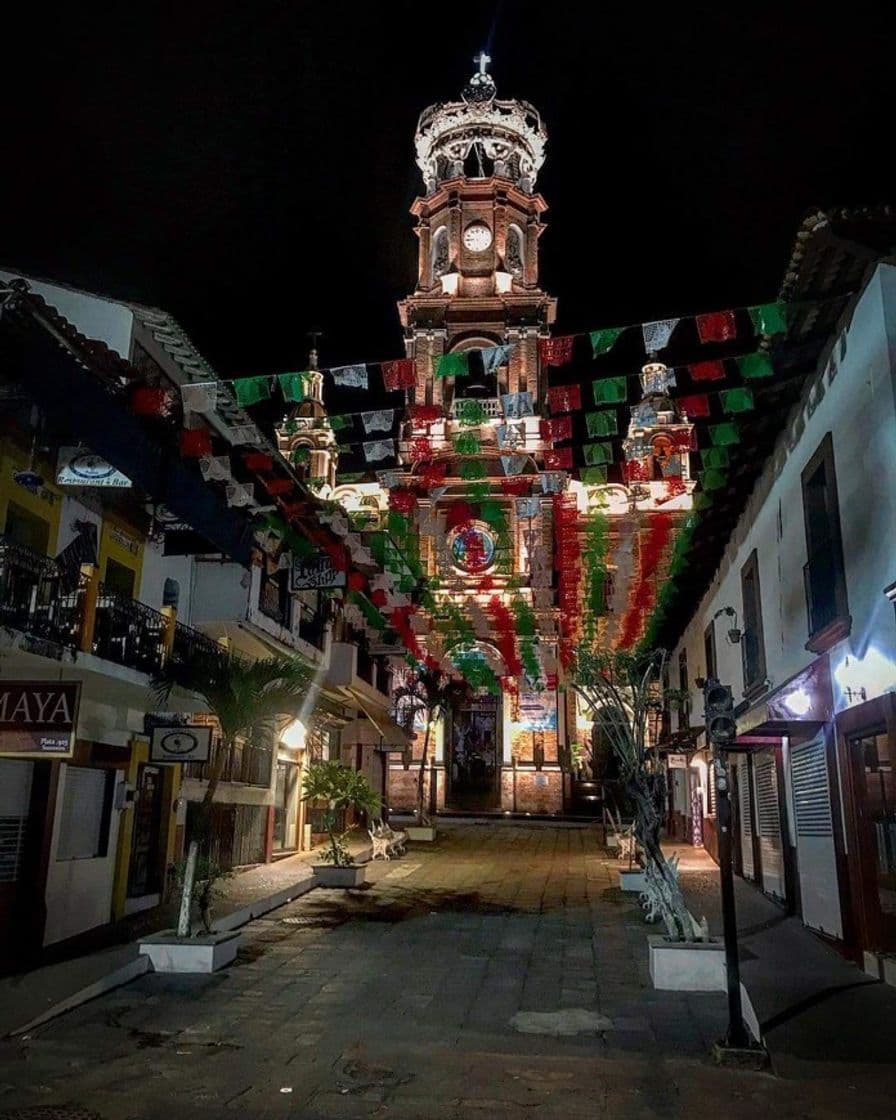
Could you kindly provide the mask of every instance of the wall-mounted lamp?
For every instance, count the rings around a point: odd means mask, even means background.
[[[717,610],[713,616],[712,622],[723,614],[733,619],[733,626],[729,628],[726,632],[727,639],[730,644],[739,644],[742,637],[742,631],[738,628],[737,619],[737,612],[733,607],[727,606]]]
[[[865,702],[867,698],[866,687],[860,687],[855,689],[848,687],[843,690],[847,703],[851,704],[859,700]]]

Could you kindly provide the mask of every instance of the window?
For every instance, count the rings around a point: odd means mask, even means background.
[[[171,578],[166,578],[164,583],[163,592],[163,606],[177,609],[179,601],[180,586],[178,580]]]
[[[679,729],[690,727],[690,711],[687,651],[683,649],[679,654],[679,688],[683,696],[679,703]]]
[[[65,771],[65,777],[56,857],[58,861],[81,859],[105,858],[108,853],[109,828],[112,808],[112,796],[115,780],[115,770],[94,769],[67,765]]]
[[[713,619],[706,628],[704,634],[704,643],[706,675],[706,679],[717,679],[716,647],[715,640],[715,626]]]
[[[447,272],[449,261],[448,229],[442,225],[434,234],[432,244],[432,277],[434,282]]]
[[[517,279],[522,279],[524,271],[524,244],[522,231],[515,225],[510,225],[507,230],[505,249],[505,263],[508,271]]]
[[[20,545],[42,555],[47,555],[50,529],[47,522],[19,506],[14,501],[8,501],[4,534],[13,544]]]
[[[823,652],[848,634],[850,630],[832,439],[829,432],[802,473],[803,506],[808,559],[804,569],[804,578],[809,634],[808,648],[815,652]]]
[[[289,572],[285,569],[275,569],[272,573],[267,571],[267,562],[262,565],[259,592],[259,611],[267,617],[284,627],[289,628],[291,624],[291,609],[292,601],[289,589]]]
[[[744,629],[742,640],[742,651],[745,694],[760,691],[766,677],[766,663],[762,622],[760,585],[757,552],[754,550],[742,568],[741,577]]]
[[[128,599],[132,599],[134,594],[135,580],[135,572],[130,568],[110,558],[106,562],[105,574],[103,581],[104,590]]]

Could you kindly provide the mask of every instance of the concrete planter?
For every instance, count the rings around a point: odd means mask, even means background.
[[[147,956],[154,971],[172,973],[211,973],[227,966],[235,959],[241,938],[238,932],[211,933],[188,938],[179,938],[175,931],[163,931],[140,941],[139,952]]]
[[[330,888],[355,888],[364,883],[366,878],[366,864],[354,864],[346,867],[337,867],[330,865],[314,865],[313,869],[316,883],[319,887]]]
[[[654,988],[661,990],[694,991],[727,991],[724,945],[718,939],[705,942],[673,942],[660,935],[648,936],[650,973]]]
[[[436,830],[435,826],[409,826],[406,830],[408,839],[412,841],[433,842],[436,838]]]
[[[619,884],[619,889],[625,892],[640,893],[646,890],[646,874],[644,870],[640,868],[635,868],[631,870],[622,870],[618,872]]]

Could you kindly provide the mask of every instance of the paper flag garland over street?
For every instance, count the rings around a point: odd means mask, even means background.
[[[759,352],[736,359],[739,371],[745,379],[756,380],[773,376],[775,371],[771,358],[767,353]]]
[[[775,302],[747,308],[756,332],[769,336],[785,333],[787,329],[784,307],[781,303]]]
[[[414,359],[399,359],[382,363],[381,368],[382,376],[385,389],[389,391],[394,391],[402,389],[413,388],[416,382],[416,364]]]
[[[502,394],[501,400],[505,418],[509,420],[521,419],[534,413],[531,391],[523,391],[514,393]]]
[[[566,337],[548,338],[539,339],[538,346],[540,360],[542,367],[561,366],[571,361],[573,354],[574,336],[566,336]]]
[[[655,353],[665,348],[668,343],[672,333],[680,320],[676,317],[642,324],[642,332],[645,349],[647,353]]]
[[[487,375],[494,375],[501,366],[507,363],[515,345],[511,343],[485,349],[481,350],[481,356],[484,370]]]
[[[734,312],[730,310],[726,310],[696,316],[698,335],[702,343],[730,341],[736,337],[736,324]]]
[[[305,399],[306,391],[306,378],[303,372],[287,373],[278,375],[278,380],[284,399],[289,402],[298,403]]]
[[[628,394],[626,377],[613,377],[594,380],[592,384],[594,403],[598,404],[626,403]]]
[[[710,408],[709,397],[704,394],[696,394],[678,398],[675,402],[679,409],[690,418],[707,417],[710,415]]]
[[[235,379],[230,383],[235,393],[238,404],[243,407],[247,407],[270,398],[271,393],[270,384],[270,377],[264,376]]]
[[[394,416],[394,409],[386,409],[367,412],[362,412],[361,417],[365,434],[380,431],[390,431],[392,427]]]
[[[362,445],[366,462],[371,462],[390,457],[395,454],[394,445],[394,440],[390,439],[379,440],[364,442]]]
[[[730,414],[748,411],[754,408],[754,403],[752,391],[744,386],[720,392],[721,403],[724,412]]]
[[[585,462],[590,465],[599,465],[608,464],[613,462],[613,453],[612,444],[605,442],[599,442],[599,443],[585,444],[583,449],[584,451]]]
[[[466,376],[469,372],[469,351],[454,351],[440,356],[436,365],[435,376],[439,378]]]
[[[367,390],[369,386],[368,372],[365,363],[331,368],[329,372],[334,384],[339,387],[356,388]]]
[[[711,381],[723,379],[725,376],[725,370],[723,362],[719,361],[711,361],[693,364],[687,367],[691,377],[696,381]]]
[[[547,470],[552,471],[557,471],[572,468],[572,449],[568,447],[558,449],[545,451],[544,456],[544,465]]]
[[[593,356],[596,358],[608,352],[614,345],[624,328],[617,328],[606,328],[590,332],[590,339],[592,347]]]
[[[586,417],[587,432],[589,437],[604,437],[618,434],[618,425],[616,412],[612,410],[605,410],[601,411],[588,413]]]
[[[225,491],[227,503],[232,507],[244,507],[254,503],[254,488],[252,484],[231,482],[227,484]]]
[[[224,456],[210,456],[200,459],[199,465],[203,478],[208,481],[228,481],[232,478],[230,458],[225,454]]]
[[[527,461],[527,457],[523,455],[502,455],[500,459],[503,471],[508,476],[513,476],[521,474]]]
[[[217,399],[217,381],[210,381],[180,385],[184,411],[196,413],[207,413],[215,410]]]
[[[577,384],[571,385],[555,386],[548,389],[547,396],[549,411],[553,414],[571,412],[581,408],[581,387]]]

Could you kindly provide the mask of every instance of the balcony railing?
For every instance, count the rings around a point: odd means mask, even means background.
[[[80,625],[80,592],[63,593],[61,571],[54,560],[0,537],[0,623],[11,628],[65,647],[77,646]]]
[[[225,754],[220,780],[228,782],[245,784],[267,788],[270,784],[273,753],[272,748],[255,744],[238,742],[234,746],[227,748],[219,738],[213,741],[209,761],[204,763],[188,763],[184,765],[184,776],[204,780],[209,778],[221,753]]]
[[[488,419],[498,419],[503,418],[503,412],[499,398],[476,398],[478,404],[481,405]],[[461,405],[466,398],[455,398],[452,403],[450,415],[452,419],[456,419]]]
[[[34,637],[50,641],[67,648],[91,653],[101,658],[151,675],[160,669],[170,648],[194,661],[197,656],[221,657],[221,648],[208,638],[174,621],[173,615],[157,611],[139,602],[112,592],[96,582],[96,570],[82,569],[76,591],[64,591],[62,571],[55,560],[0,537],[0,624]]]

